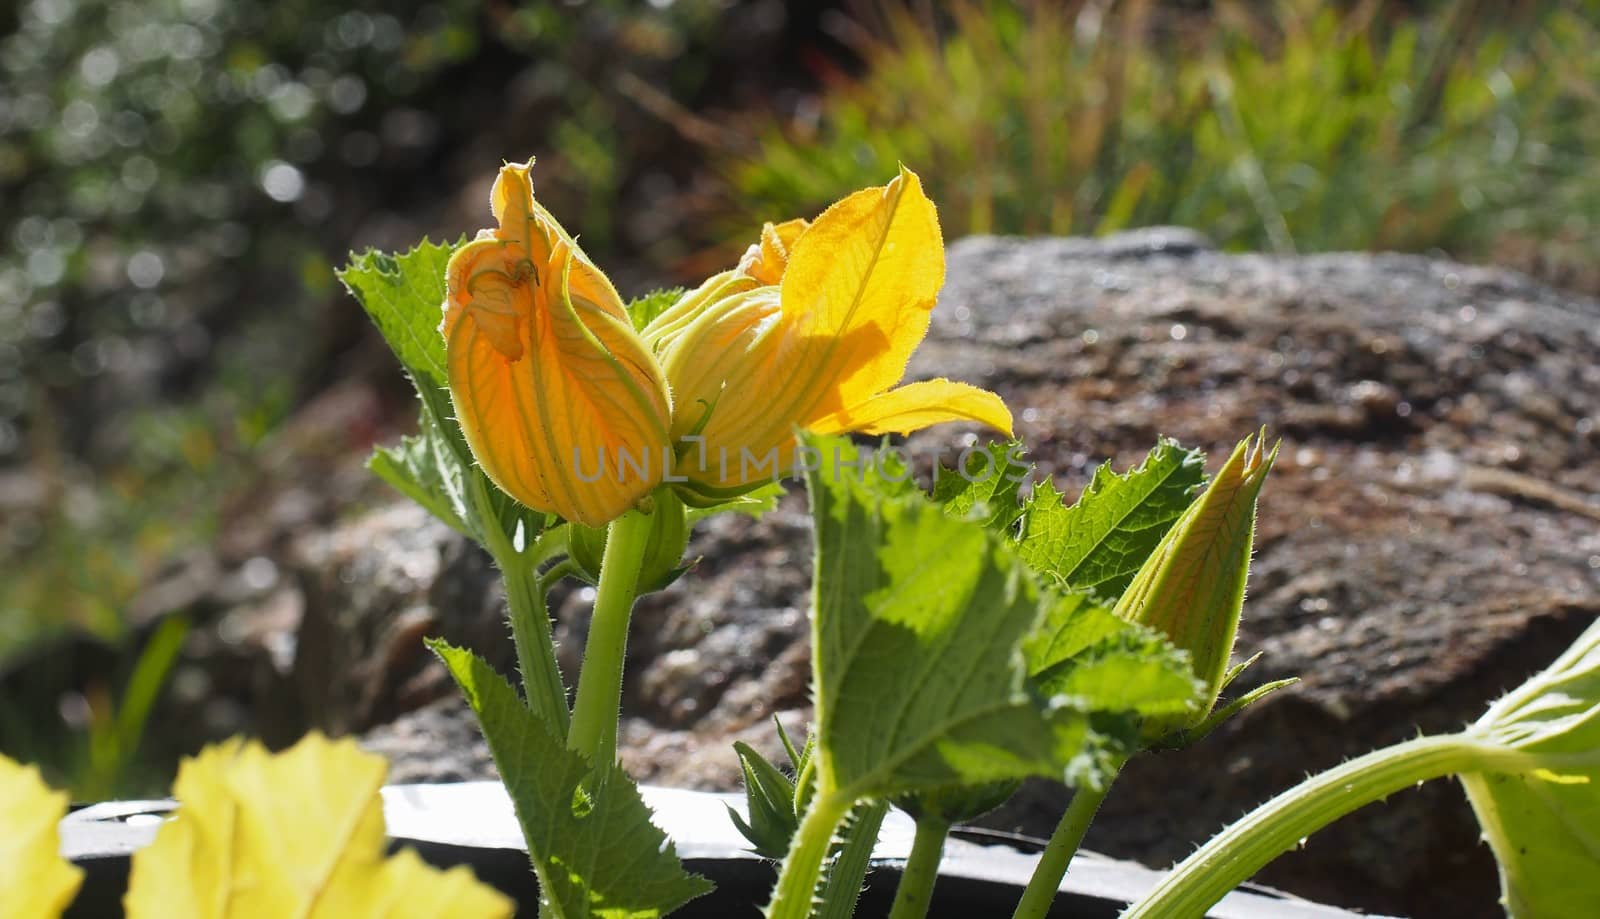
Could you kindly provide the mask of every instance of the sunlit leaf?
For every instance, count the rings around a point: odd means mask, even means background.
[[[1113,473],[1109,463],[1100,466],[1076,503],[1064,507],[1060,495],[1048,481],[1036,486],[1027,506],[1020,551],[1024,562],[1062,586],[1089,591],[1109,602],[1114,603],[1171,526],[1190,504],[1196,488],[1204,479],[1204,454],[1164,438],[1139,466],[1121,474]]]
[[[445,342],[439,331],[445,297],[445,271],[451,254],[460,243],[441,245],[425,240],[409,252],[398,255],[371,250],[353,258],[350,264],[338,273],[340,279],[356,297],[401,362],[420,388],[425,385],[440,389],[446,387]]]
[[[68,807],[67,793],[50,791],[35,767],[23,766],[0,755],[0,916],[35,917],[47,919],[57,916],[72,902],[82,880],[83,871],[60,858],[58,826]]]
[[[563,919],[657,917],[710,890],[707,880],[684,872],[672,844],[650,821],[650,813],[633,782],[616,763],[592,766],[584,755],[567,749],[563,737],[529,711],[518,694],[496,671],[470,652],[433,640],[429,646],[441,657],[474,709],[516,811],[544,897]]]
[[[381,757],[361,751],[353,741],[329,741],[313,733],[284,753],[273,755],[258,743],[233,741],[210,747],[183,763],[173,790],[180,806],[175,817],[160,828],[153,843],[134,855],[125,906],[130,919],[182,916],[196,919],[299,916],[307,919],[415,915],[470,918],[512,916],[514,904],[460,866],[443,872],[428,866],[408,850],[388,859],[380,790],[388,767]]]
[[[1036,775],[1062,776],[1087,739],[1087,718],[1068,707],[1049,709],[1029,693],[1019,645],[1049,603],[1000,537],[978,524],[953,518],[925,498],[876,496],[854,473],[831,462],[834,451],[854,449],[840,439],[811,438],[806,441],[824,456],[821,468],[808,476],[817,545],[814,630],[820,793],[852,798]]]
[[[1019,441],[989,443],[982,448],[963,453],[966,459],[961,468],[939,468],[934,483],[931,498],[955,516],[980,520],[994,530],[1009,531],[1023,513],[1023,505],[1018,491],[1028,478],[1033,466],[1023,460],[1023,448]]]
[[[1600,915],[1600,624],[1593,623],[1569,650],[1543,671],[1493,705],[1466,733],[1487,743],[1547,758],[1550,767],[1523,774],[1467,773],[1460,776],[1485,835],[1499,863],[1503,903],[1510,915],[1522,919],[1550,917],[1588,917]]]
[[[685,291],[682,287],[656,290],[630,301],[626,306],[626,310],[636,331],[640,331],[651,322],[680,300]]]

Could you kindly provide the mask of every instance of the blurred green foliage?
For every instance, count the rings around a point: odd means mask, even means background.
[[[734,157],[727,167],[747,221],[810,214],[848,190],[884,180],[901,160],[919,169],[940,207],[945,233],[1104,233],[1135,226],[1170,223],[1196,227],[1227,248],[1287,251],[1436,248],[1478,259],[1522,241],[1588,265],[1600,247],[1600,175],[1592,160],[1600,141],[1600,4],[1423,4],[1218,3],[1199,12],[1169,3],[1065,4],[973,0],[936,17],[885,4],[877,27],[860,40],[865,66],[859,77],[838,77],[813,110],[761,127],[758,153]]]
[[[0,551],[0,666],[28,641],[69,628],[117,638],[129,598],[174,556],[217,540],[225,499],[261,478],[262,446],[288,414],[334,374],[357,319],[334,286],[331,265],[360,244],[400,246],[431,228],[411,222],[430,218],[500,159],[539,153],[542,179],[579,193],[561,202],[584,228],[586,246],[604,251],[619,237],[618,190],[674,134],[618,91],[608,75],[627,69],[672,93],[690,94],[708,79],[707,37],[724,5],[714,0],[687,0],[661,8],[615,0],[487,5],[471,0],[327,3],[306,0],[29,0],[0,9]],[[458,163],[470,156],[475,171],[459,175]]]

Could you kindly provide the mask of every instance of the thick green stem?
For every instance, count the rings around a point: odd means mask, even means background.
[[[773,896],[765,911],[767,919],[806,919],[810,916],[823,862],[830,848],[835,830],[848,812],[852,802],[830,795],[818,795],[800,824],[775,886]]]
[[[536,568],[516,556],[501,563],[509,609],[509,618],[524,690],[530,710],[543,721],[561,732],[566,732],[569,719],[565,688],[556,657],[546,599]]]
[[[610,523],[602,559],[597,592],[575,698],[567,748],[589,755],[596,764],[614,762],[628,627],[642,563],[652,529],[649,516],[631,510]]]
[[[1084,787],[1077,789],[1045,848],[1014,913],[1013,919],[1040,919],[1047,915],[1069,866],[1098,810],[1108,794],[1115,778],[1114,773],[1107,777],[1099,789]]]
[[[1173,870],[1150,893],[1123,914],[1123,919],[1155,917],[1162,919],[1189,919],[1203,916],[1212,905],[1275,858],[1301,844],[1310,834],[1360,807],[1421,782],[1454,773],[1501,767],[1513,772],[1529,766],[1527,755],[1482,744],[1465,735],[1419,738],[1375,751],[1315,776],[1286,791],[1222,831]]]
[[[950,829],[950,822],[925,814],[917,820],[912,849],[899,882],[889,919],[922,919],[928,912],[943,853],[946,837]]]

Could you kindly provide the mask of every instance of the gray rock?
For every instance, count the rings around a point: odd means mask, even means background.
[[[1294,674],[1303,679],[1190,750],[1142,757],[1128,767],[1087,840],[1091,848],[1161,866],[1181,857],[1225,823],[1308,773],[1420,731],[1453,731],[1550,659],[1600,612],[1600,303],[1540,286],[1511,272],[1406,256],[1344,254],[1296,258],[1219,254],[1189,231],[1160,229],[1097,240],[969,238],[950,246],[946,288],[911,377],[946,376],[994,388],[1006,398],[1041,470],[1072,496],[1100,462],[1135,463],[1161,433],[1218,451],[1263,425],[1286,438],[1282,457],[1262,500],[1257,556],[1238,651],[1265,653],[1242,687]],[[410,509],[383,509],[328,533],[305,535],[287,563],[304,604],[296,649],[325,644],[311,661],[302,650],[287,668],[301,724],[367,732],[367,743],[394,757],[396,778],[449,780],[490,775],[491,765],[437,667],[415,649],[419,635],[438,632],[509,658],[493,572],[478,551]],[[777,754],[774,713],[795,731],[808,715],[808,523],[800,495],[761,521],[724,517],[704,525],[690,548],[700,564],[669,590],[643,601],[634,621],[624,699],[623,758],[640,780],[713,789],[737,788],[736,738]],[[1330,903],[1419,916],[1497,916],[1494,870],[1458,788],[1438,781],[1352,815],[1269,868],[1260,880]],[[1063,803],[1060,791],[1038,784],[988,822],[1045,836]],[[564,670],[575,671],[590,596],[571,588],[554,598]],[[964,433],[944,427],[912,438],[913,450],[953,460]]]

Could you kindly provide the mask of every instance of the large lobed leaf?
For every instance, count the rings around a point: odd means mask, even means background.
[[[514,804],[547,907],[560,919],[659,917],[711,889],[707,880],[684,872],[672,844],[650,821],[650,812],[628,775],[615,763],[592,765],[584,755],[567,749],[564,740],[528,710],[517,693],[496,671],[470,652],[433,640],[428,645],[441,657],[477,715],[499,771]]]
[[[68,795],[51,791],[35,767],[21,765],[0,755],[0,916],[34,917],[49,919],[60,915],[74,899],[84,872],[60,858],[58,826],[67,809]]]
[[[199,919],[298,916],[306,919],[410,915],[473,918],[512,916],[514,904],[460,866],[442,872],[426,865],[409,849],[387,859],[380,789],[388,767],[381,757],[361,751],[352,741],[333,742],[313,733],[282,754],[272,755],[258,743],[233,741],[210,747],[181,766],[173,791],[180,805],[176,817],[162,826],[152,844],[134,855],[125,906],[130,919],[181,916]]]
[[[963,520],[923,496],[860,473],[836,459],[853,448],[841,439],[811,438],[823,462],[808,478],[816,540],[813,640],[821,792],[852,798],[992,782],[1034,775],[1097,781],[1083,755],[1100,742],[1090,727],[1090,714],[1189,705],[1195,690],[1183,661],[1158,639],[1150,639],[1152,670],[1106,667],[1099,678],[1080,673],[1070,695],[1041,696],[1031,691],[1022,645],[1043,623],[1058,631],[1095,608],[1107,632],[1088,645],[1098,646],[1130,631],[1116,620],[1105,624],[1103,608],[1065,599],[1039,586],[1011,549],[1011,539],[983,525],[990,513]],[[1064,664],[1060,655],[1039,669]]]
[[[1488,743],[1548,758],[1552,767],[1524,774],[1465,773],[1460,778],[1499,863],[1504,905],[1511,917],[1600,917],[1600,621],[1590,626],[1572,647],[1548,668],[1493,705],[1466,733]]]
[[[1196,490],[1204,479],[1204,454],[1199,450],[1183,448],[1173,441],[1162,439],[1141,465],[1121,474],[1114,473],[1108,462],[1100,467],[1076,503],[1064,507],[1059,493],[1049,481],[1036,486],[1026,506],[1020,551],[1023,561],[1061,586],[1088,591],[1109,603],[1114,603],[1168,530],[1190,504]]]

